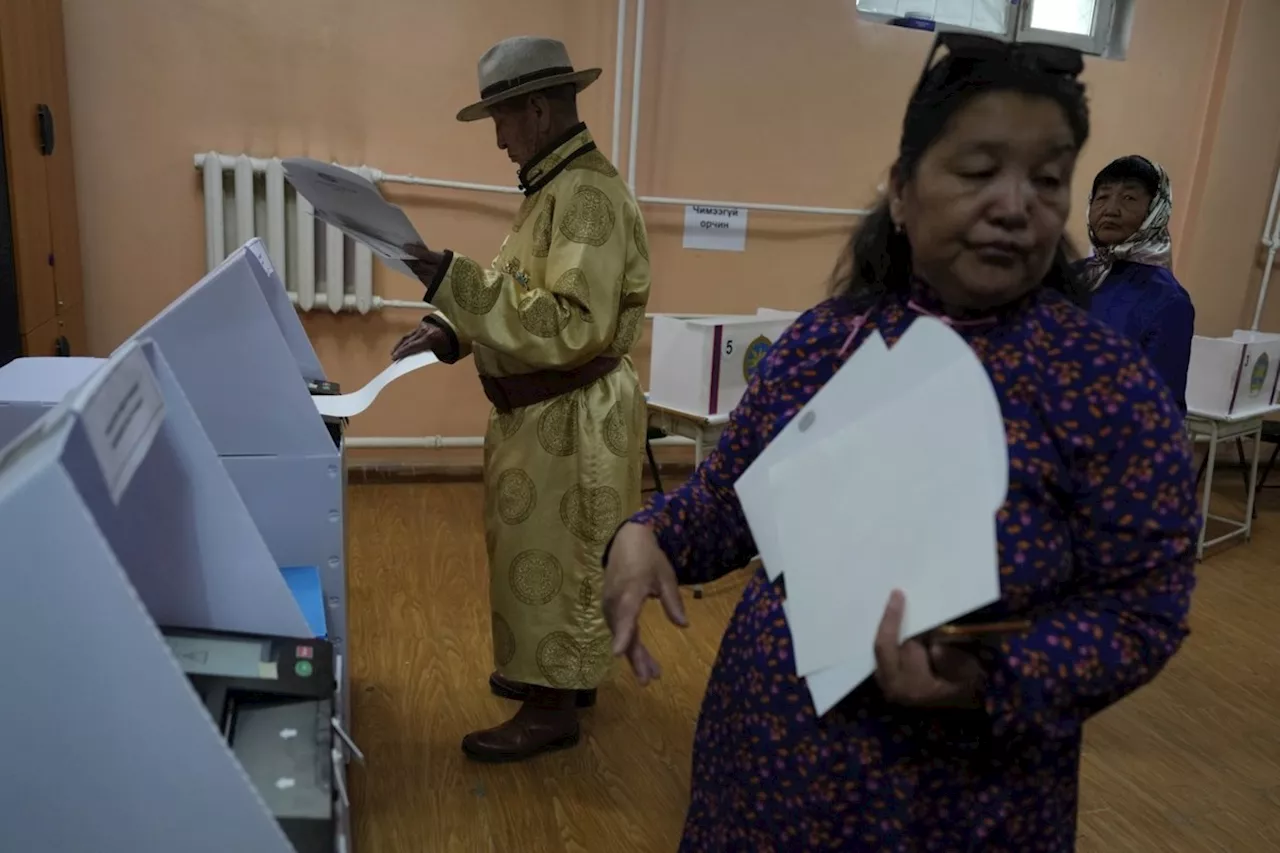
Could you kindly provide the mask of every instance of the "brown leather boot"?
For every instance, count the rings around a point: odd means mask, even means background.
[[[523,702],[528,698],[530,685],[503,677],[499,673],[493,672],[488,680],[491,692],[500,698]],[[595,689],[574,691],[576,707],[582,709],[593,707],[596,703],[597,693]]]
[[[580,731],[575,708],[574,691],[553,689],[529,685],[529,697],[512,719],[498,727],[469,734],[462,741],[463,752],[472,760],[488,763],[502,763],[523,761],[544,753],[569,748],[578,744]]]

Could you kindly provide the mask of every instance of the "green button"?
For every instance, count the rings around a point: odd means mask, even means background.
[[[298,660],[295,665],[295,671],[298,676],[303,677],[308,677],[312,675],[313,671],[313,667],[310,661],[304,660]]]

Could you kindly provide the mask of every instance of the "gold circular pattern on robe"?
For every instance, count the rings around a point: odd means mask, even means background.
[[[560,231],[569,241],[598,247],[604,245],[612,235],[616,222],[616,215],[609,197],[601,190],[592,186],[582,186],[575,191],[568,210],[563,217],[560,224]]]
[[[545,636],[540,642],[536,651],[536,663],[541,673],[553,687],[565,689],[576,687],[580,682],[580,674],[582,669],[583,657],[580,645],[571,635],[565,632],[554,632]]]
[[[537,192],[535,194],[525,197],[516,215],[513,225],[512,231],[517,234],[525,223],[536,207],[541,197]]]
[[[588,280],[585,273],[580,268],[572,268],[564,272],[551,288],[552,292],[558,295],[572,298],[575,303],[575,308],[583,321],[589,323],[593,321],[590,304],[590,289]]]
[[[495,611],[491,615],[491,625],[493,645],[493,653],[495,664],[499,667],[507,666],[514,657],[516,652],[516,642],[514,633],[506,619]]]
[[[548,196],[547,203],[542,209],[535,222],[532,241],[532,251],[535,258],[548,258],[553,238],[553,227],[555,200],[553,196]]]
[[[627,355],[638,339],[642,323],[644,319],[645,305],[641,304],[627,307],[622,310],[619,316],[614,338],[608,350],[610,354],[620,356]]]
[[[586,170],[593,171],[611,178],[618,177],[619,174],[617,170],[604,154],[597,150],[595,150],[574,159],[567,167],[565,171]]]
[[[629,432],[627,418],[623,411],[623,402],[617,401],[611,408],[603,421],[603,434],[604,442],[608,450],[616,456],[626,458],[630,451]]]
[[[559,594],[563,585],[564,573],[561,565],[554,555],[541,550],[528,550],[517,555],[510,566],[509,575],[510,586],[513,594],[522,603],[531,606],[539,606],[547,604]]]
[[[622,498],[617,490],[607,486],[601,486],[590,489],[576,484],[566,492],[560,503],[561,520],[573,535],[590,545],[605,545],[614,534],[621,522],[622,508]]]
[[[539,289],[524,294],[520,299],[517,310],[522,327],[531,334],[546,339],[556,338],[568,324],[570,317],[567,310],[563,310],[551,293],[545,290]]]
[[[517,433],[523,424],[525,410],[522,408],[505,413],[499,412],[497,415],[497,424],[504,438],[509,439]]]
[[[580,679],[583,686],[589,688],[599,685],[608,676],[613,660],[611,644],[611,639],[600,639],[588,643],[581,653]]]
[[[536,506],[537,494],[535,483],[525,471],[517,468],[504,471],[499,477],[497,483],[498,500],[497,505],[499,517],[508,525],[517,525],[528,519]]]
[[[547,405],[539,416],[537,424],[537,432],[540,445],[549,454],[556,457],[568,457],[577,453],[580,406],[578,395],[571,393],[556,398]]]
[[[650,261],[649,247],[647,239],[647,234],[643,219],[637,216],[634,226],[633,233],[633,239],[638,252],[646,261]]]
[[[468,258],[456,257],[451,272],[451,285],[454,298],[460,308],[473,314],[482,315],[492,310],[501,293],[501,279],[489,281],[480,265]]]
[[[579,606],[584,610],[593,613],[598,611],[597,599],[594,593],[593,586],[589,579],[584,579],[581,583],[579,588],[578,599]]]

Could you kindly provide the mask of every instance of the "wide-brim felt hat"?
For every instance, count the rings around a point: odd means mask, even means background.
[[[560,86],[574,85],[579,92],[596,81],[603,74],[600,68],[574,70],[564,43],[554,39],[531,36],[519,36],[502,41],[488,50],[477,63],[481,100],[462,109],[457,115],[458,121],[469,122],[487,118],[493,105],[533,92]]]

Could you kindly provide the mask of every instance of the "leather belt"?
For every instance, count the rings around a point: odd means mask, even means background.
[[[499,412],[504,414],[558,397],[587,386],[608,375],[622,362],[620,358],[601,356],[580,367],[565,371],[545,370],[532,373],[505,377],[479,376],[486,397]]]

